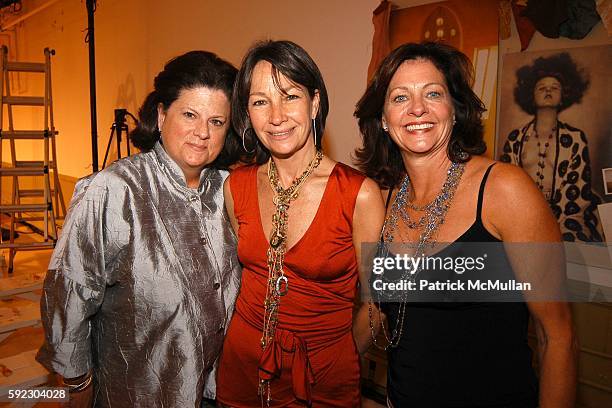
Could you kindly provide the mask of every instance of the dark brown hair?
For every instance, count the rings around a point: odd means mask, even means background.
[[[444,76],[453,103],[456,119],[447,149],[447,154],[452,162],[466,162],[472,154],[481,154],[487,149],[483,139],[484,131],[481,116],[485,110],[484,105],[471,88],[473,80],[473,69],[470,60],[462,53],[453,47],[439,43],[428,42],[419,44],[410,43],[399,46],[384,59],[358,103],[354,114],[358,121],[363,141],[363,147],[355,151],[357,164],[367,175],[376,181],[384,188],[392,188],[400,182],[405,172],[399,148],[382,128],[381,120],[388,86],[395,73],[404,61],[421,59],[430,61]]]

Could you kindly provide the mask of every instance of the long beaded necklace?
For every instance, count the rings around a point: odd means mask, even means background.
[[[400,219],[409,229],[422,229],[415,251],[415,256],[423,256],[426,248],[435,245],[434,236],[440,226],[444,223],[445,217],[465,169],[465,163],[452,163],[448,170],[446,179],[440,192],[433,201],[424,206],[419,207],[408,201],[410,185],[410,179],[407,174],[401,184],[390,211],[383,225],[381,247],[384,257],[389,255],[389,245],[391,244]],[[380,300],[377,304],[380,324],[387,342],[387,346],[382,346],[378,343],[372,315],[373,311],[373,301],[369,300],[369,319],[371,333],[375,346],[386,351],[390,347],[398,347],[402,334],[408,295],[405,290],[398,312],[395,327],[391,335],[388,334],[382,318]],[[418,221],[412,221],[406,207],[417,211],[426,212]],[[421,270],[420,268],[412,273],[405,271],[401,278],[414,281]]]
[[[287,237],[288,213],[291,202],[297,199],[300,189],[308,178],[319,165],[323,157],[323,153],[318,149],[305,171],[286,189],[282,188],[274,162],[270,157],[267,173],[271,187],[274,193],[273,202],[275,206],[275,212],[272,218],[272,231],[269,238],[270,244],[267,254],[268,268],[268,275],[267,290],[264,305],[264,318],[261,342],[262,350],[273,340],[278,322],[278,314],[281,298],[287,294],[289,289],[289,282],[283,270],[284,258],[287,248],[286,243]],[[268,407],[271,401],[270,385],[268,381],[260,380],[259,394],[262,398],[262,403],[265,396]]]
[[[538,168],[536,174],[536,183],[543,194],[544,192],[544,170],[546,166],[546,160],[548,148],[553,137],[556,132],[556,127],[551,130],[551,131],[547,138],[544,138],[544,144],[536,131],[535,136],[537,140],[538,156]],[[535,132],[535,126],[534,129]]]

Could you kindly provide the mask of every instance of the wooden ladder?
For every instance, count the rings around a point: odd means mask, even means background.
[[[12,273],[16,252],[22,250],[37,250],[54,248],[57,237],[57,221],[65,217],[66,210],[58,175],[55,137],[58,133],[54,128],[51,83],[51,56],[56,52],[48,48],[44,49],[45,63],[19,62],[8,62],[8,48],[4,45],[0,50],[0,105],[3,114],[5,105],[7,109],[8,128],[3,121],[3,115],[0,114],[0,159],[2,155],[2,148],[5,139],[9,141],[11,160],[10,166],[4,166],[0,160],[0,177],[12,177],[12,185],[10,204],[2,203],[2,190],[0,186],[0,213],[8,213],[10,217],[10,230],[9,239],[0,242],[0,249],[9,248],[8,272]],[[10,73],[37,73],[44,74],[44,96],[11,96]],[[27,130],[15,129],[13,108],[17,106],[42,108],[44,117],[42,130]],[[15,237],[16,223],[27,223],[31,221],[42,221],[43,242],[16,242]],[[17,141],[33,140],[32,146],[42,142],[42,160],[17,160]],[[25,177],[37,180],[38,187],[42,178],[42,188],[20,188],[20,184],[25,185]]]

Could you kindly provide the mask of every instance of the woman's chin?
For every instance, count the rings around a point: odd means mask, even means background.
[[[214,161],[214,157],[213,159],[207,152],[206,154],[200,155],[197,157],[190,157],[185,159],[184,161],[186,165],[193,169],[202,169],[207,165]]]
[[[290,157],[300,152],[306,150],[311,148],[306,144],[302,146],[297,146],[293,143],[275,143],[270,145],[268,149],[273,157],[286,158]]]

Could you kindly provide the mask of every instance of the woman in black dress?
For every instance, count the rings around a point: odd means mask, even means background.
[[[540,283],[532,273],[536,270],[523,265],[504,246],[513,243],[559,243],[559,227],[541,194],[531,179],[518,167],[495,162],[480,155],[485,151],[481,118],[484,106],[471,89],[472,67],[467,57],[452,47],[435,43],[401,45],[384,60],[357,106],[356,113],[364,143],[357,156],[362,169],[386,190],[387,216],[381,239],[388,248],[399,243],[412,244],[419,256],[435,244],[448,243],[435,255],[456,260],[478,255],[469,251],[470,243],[489,248],[496,260],[494,267],[488,260],[479,277],[515,278],[521,282]],[[468,291],[461,294],[449,289],[428,295],[426,302],[408,290],[382,307],[388,318],[385,332],[389,360],[388,391],[389,406],[399,407],[573,407],[575,388],[575,348],[570,309],[561,296],[564,277],[561,268],[548,270],[545,293],[524,295],[520,289],[502,302],[496,301],[512,291],[486,291],[479,297]],[[425,280],[444,282],[464,279],[464,283],[475,275],[454,270],[444,271],[416,268],[416,272],[399,276],[417,282]],[[530,314],[538,336],[540,363],[539,384],[531,365],[531,351],[527,343],[527,327]],[[533,257],[533,264],[545,260],[563,265],[562,257]],[[371,315],[379,313],[374,304]],[[524,209],[517,217],[516,208]]]

